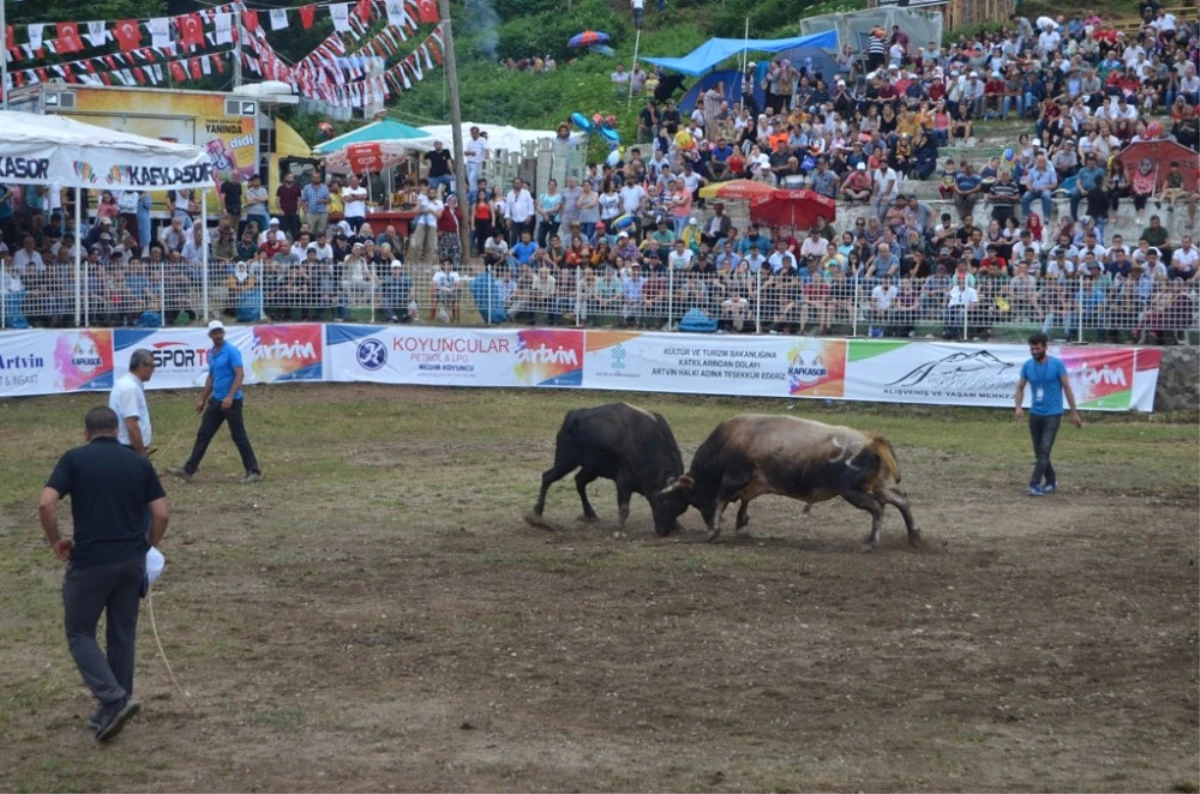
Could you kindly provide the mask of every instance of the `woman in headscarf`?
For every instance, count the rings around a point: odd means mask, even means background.
[[[444,210],[437,223],[437,248],[439,261],[450,260],[457,268],[461,266],[462,258],[462,250],[460,230],[462,219],[462,210],[458,207],[456,194],[449,194],[446,198]]]

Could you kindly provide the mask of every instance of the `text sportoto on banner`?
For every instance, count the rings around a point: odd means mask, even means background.
[[[443,329],[436,328],[353,325],[326,325],[328,379],[338,381],[490,387],[546,387],[567,388],[582,385],[584,332],[575,330]]]

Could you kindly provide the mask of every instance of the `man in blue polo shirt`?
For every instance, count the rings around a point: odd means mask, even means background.
[[[1031,358],[1023,365],[1015,394],[1015,417],[1019,421],[1023,414],[1024,391],[1027,384],[1033,387],[1029,426],[1036,459],[1028,491],[1031,496],[1042,496],[1057,491],[1057,480],[1050,456],[1062,418],[1064,392],[1070,407],[1072,422],[1078,428],[1083,426],[1065,366],[1061,360],[1047,355],[1048,337],[1043,333],[1037,333],[1029,338]]]
[[[212,320],[208,326],[208,334],[213,344],[209,359],[209,374],[204,388],[196,403],[196,412],[203,415],[191,456],[181,468],[167,468],[169,473],[187,482],[191,481],[213,437],[224,422],[228,421],[232,438],[241,457],[246,474],[241,484],[250,484],[261,480],[262,476],[246,431],[243,419],[243,393],[241,389],[244,377],[242,357],[237,347],[226,343],[224,324],[219,320]]]

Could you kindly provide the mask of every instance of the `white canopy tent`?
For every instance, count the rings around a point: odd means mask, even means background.
[[[201,191],[202,224],[207,234],[207,206],[202,193],[215,187],[210,156],[199,147],[152,139],[79,122],[63,116],[45,116],[13,111],[0,111],[0,183],[19,185],[41,185],[76,189],[75,216],[76,235],[82,228],[82,202],[77,199],[79,189],[158,191],[180,189],[197,189]],[[82,301],[81,267],[82,240],[81,234],[75,249],[75,323],[80,324]],[[208,306],[208,258],[206,245],[203,250],[203,274],[204,306]]]
[[[526,130],[504,125],[463,122],[461,128],[464,141],[469,139],[469,132],[472,127],[477,127],[486,135],[490,150],[501,150],[519,152],[525,143],[554,139],[558,133],[552,130]],[[428,148],[432,148],[433,141],[440,140],[448,146],[452,139],[453,131],[452,125],[423,126],[419,129],[429,134]],[[587,137],[585,133],[577,131],[571,134],[573,139],[582,140]]]

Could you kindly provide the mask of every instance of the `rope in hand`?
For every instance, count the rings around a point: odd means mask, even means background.
[[[192,714],[196,716],[196,711],[188,695],[180,684],[173,671],[161,642],[156,623],[153,601],[153,587],[147,591],[147,605],[152,627],[152,631],[160,657],[164,664],[171,680]]]
[[[182,433],[190,427],[190,426],[200,414],[194,412],[186,421],[182,423],[176,431],[171,437],[165,446],[160,448],[156,447],[148,451],[147,457],[151,457],[157,455],[160,451],[165,458],[166,452],[171,449]]]

